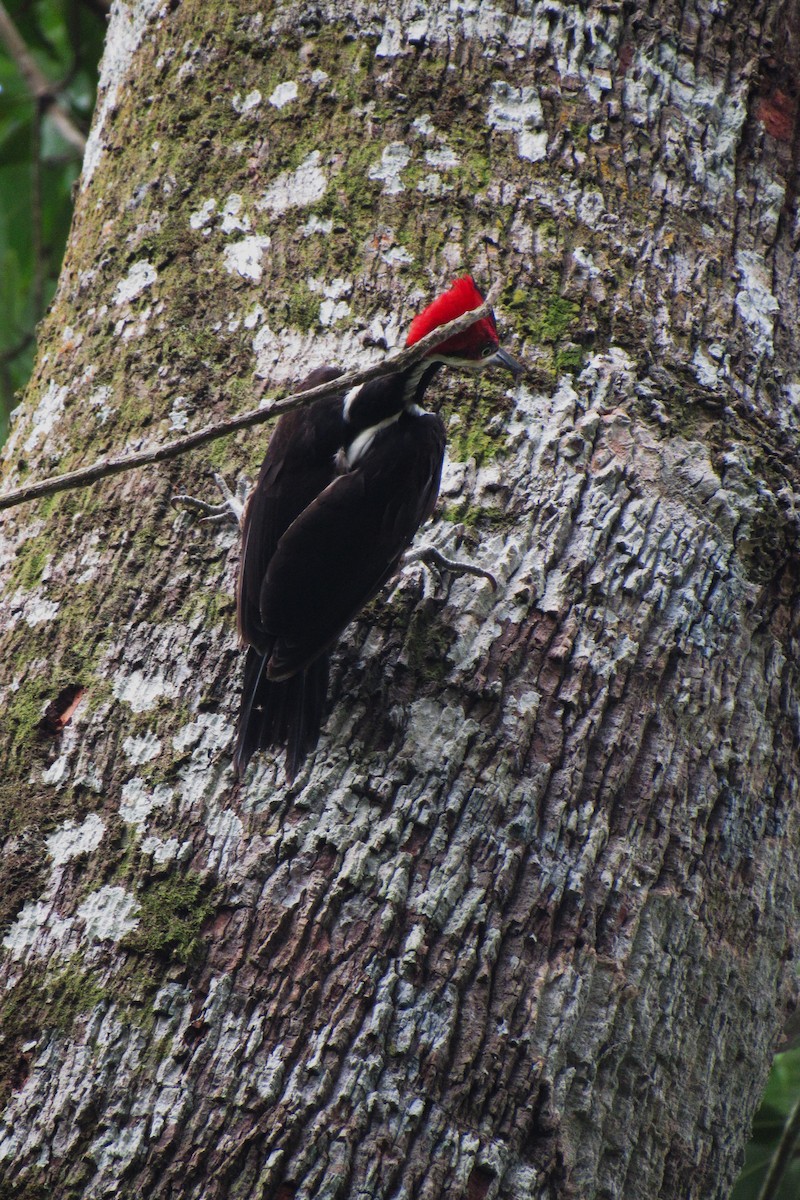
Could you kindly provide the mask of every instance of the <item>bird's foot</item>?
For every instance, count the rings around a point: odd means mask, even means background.
[[[401,562],[404,567],[419,561],[431,568],[435,568],[440,574],[445,571],[455,575],[467,574],[487,579],[491,585],[492,591],[497,591],[497,581],[493,574],[488,571],[473,564],[447,558],[439,550],[432,546],[423,546],[406,552]]]
[[[225,479],[215,471],[213,477],[223,497],[222,501],[216,504],[212,504],[198,498],[183,494],[172,496],[170,503],[177,509],[185,508],[195,513],[203,514],[200,519],[203,523],[218,524],[228,521],[234,522],[237,528],[241,527],[249,485],[247,479],[240,477],[236,486],[236,491],[232,492]]]

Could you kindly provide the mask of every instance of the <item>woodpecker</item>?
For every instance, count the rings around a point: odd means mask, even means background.
[[[242,699],[233,764],[236,777],[241,777],[254,751],[277,745],[286,747],[285,774],[290,783],[318,740],[327,692],[330,648],[350,622],[397,570],[420,525],[431,515],[437,499],[445,448],[445,430],[441,418],[420,408],[424,393],[441,365],[477,371],[497,364],[520,374],[521,366],[500,346],[493,313],[445,341],[406,370],[392,373],[286,414],[277,422],[256,484],[244,512],[242,552],[237,592],[237,623],[241,643],[247,647]],[[406,343],[412,346],[430,332],[483,303],[483,298],[470,276],[461,277],[412,321]],[[309,374],[301,390],[335,380],[342,371],[325,366]]]

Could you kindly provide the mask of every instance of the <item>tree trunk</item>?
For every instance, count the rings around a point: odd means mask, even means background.
[[[70,245],[33,378],[6,449],[5,486],[158,440],[251,404],[260,380],[275,390],[322,363],[366,364],[400,341],[412,315],[459,271],[505,285],[497,310],[506,343],[530,368],[518,390],[498,375],[435,385],[449,424],[449,461],[431,541],[494,572],[500,585],[407,572],[348,630],[335,653],[328,720],[318,750],[288,790],[277,758],[259,754],[237,792],[229,765],[240,674],[232,600],[239,545],[234,530],[200,526],[169,507],[172,492],[211,490],[208,467],[255,474],[267,437],[249,432],[185,459],[15,510],[2,529],[3,893],[0,1196],[67,1198],[369,1198],[726,1197],[793,991],[798,924],[798,267],[798,2],[531,4],[379,4],[117,3]]]

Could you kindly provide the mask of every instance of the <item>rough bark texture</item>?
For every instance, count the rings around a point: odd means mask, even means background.
[[[6,450],[6,484],[147,442],[246,404],[260,378],[285,382],[324,362],[364,363],[398,340],[416,308],[461,268],[507,283],[497,313],[532,373],[513,393],[501,378],[443,384],[451,447],[434,541],[493,570],[501,588],[472,580],[441,584],[410,571],[350,629],[336,654],[329,720],[318,753],[288,792],[277,762],[262,756],[234,794],[229,758],[239,669],[231,601],[238,549],[235,533],[198,527],[169,509],[170,492],[205,487],[208,455],[40,503],[6,519],[0,536],[3,751],[0,816],[3,823],[0,1194],[18,1197],[322,1198],[725,1197],[793,990],[798,921],[798,257],[798,7],[796,2],[506,3],[374,3],[114,5],[101,93],[67,260],[32,382]],[[258,467],[262,436],[217,444],[212,464],[232,475]]]

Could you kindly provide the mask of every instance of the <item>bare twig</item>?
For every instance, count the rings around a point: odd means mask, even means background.
[[[143,466],[176,458],[197,447],[243,429],[264,423],[285,413],[389,373],[402,370],[420,360],[429,351],[453,335],[463,331],[489,313],[495,291],[494,287],[483,304],[433,331],[414,345],[366,368],[345,373],[331,382],[279,399],[268,405],[204,427],[194,432],[154,448],[97,462],[87,467],[32,483],[0,495],[0,510],[8,509],[29,501],[66,490],[86,487],[101,479]]]
[[[63,106],[55,94],[55,88],[39,68],[15,26],[4,4],[0,1],[0,40],[4,43],[9,54],[14,60],[32,95],[41,107],[41,111],[48,114],[65,139],[83,154],[86,144],[86,137],[75,124],[67,109]]]
[[[775,1200],[781,1182],[787,1168],[791,1162],[800,1133],[800,1100],[798,1100],[788,1118],[757,1200]]]
[[[43,216],[42,195],[41,128],[43,113],[42,105],[37,105],[32,126],[31,185],[31,220],[32,254],[34,271],[33,284],[33,304],[34,324],[42,318],[44,290]]]

